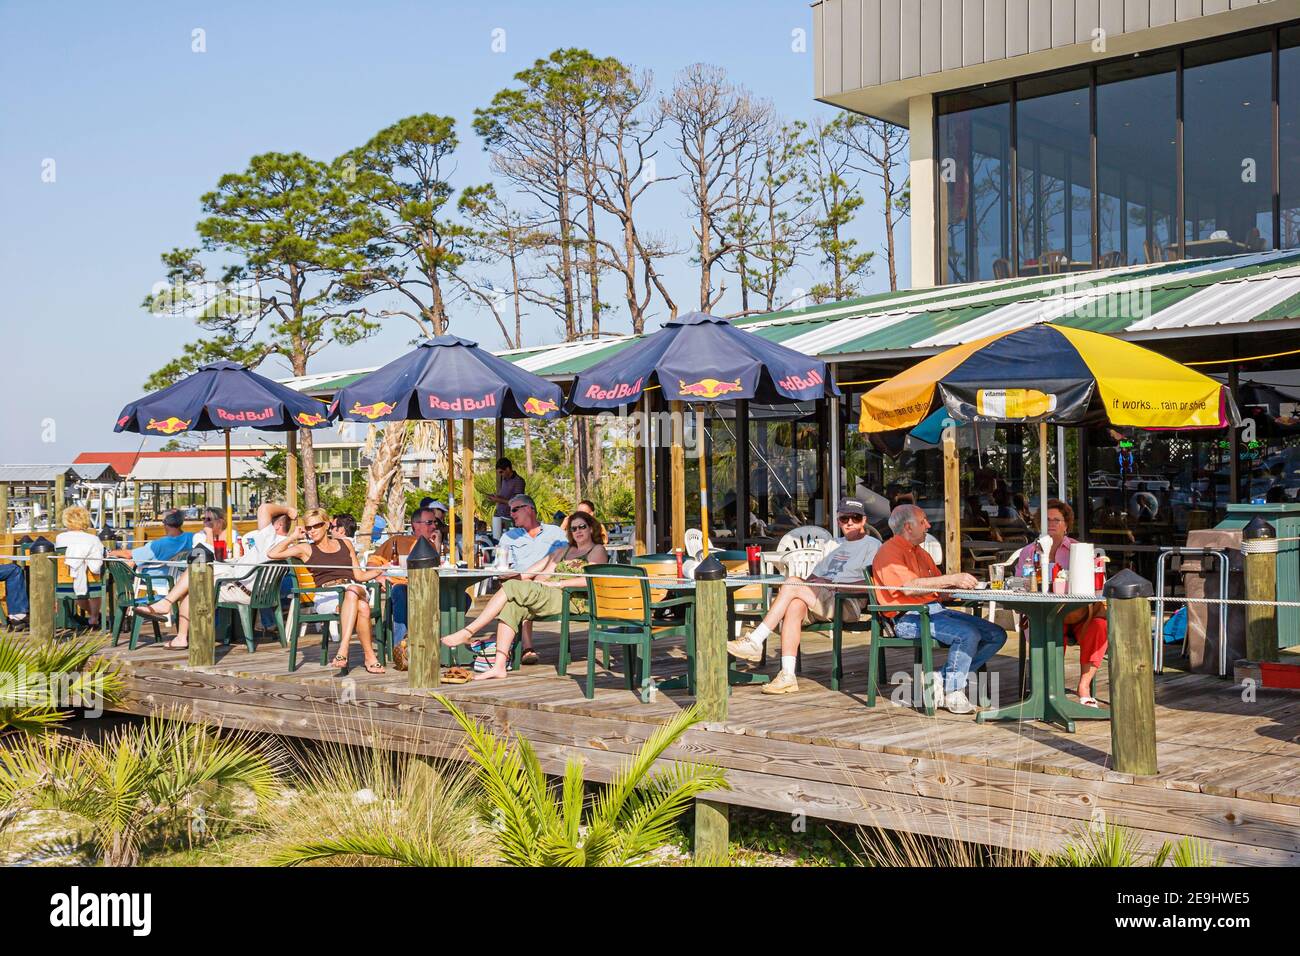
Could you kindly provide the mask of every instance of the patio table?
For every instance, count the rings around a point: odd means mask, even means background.
[[[464,627],[466,612],[461,599],[468,584],[503,574],[500,568],[481,568],[477,569],[438,567],[439,589],[439,606],[441,610],[441,634],[451,634]],[[467,666],[473,663],[474,655],[467,644],[452,649],[440,644],[441,666]],[[409,576],[408,569],[397,567],[386,570],[384,577],[405,584]]]
[[[1057,595],[1007,589],[980,589],[955,593],[966,604],[997,603],[1025,615],[1029,623],[1030,661],[1030,694],[1026,699],[1010,706],[979,712],[977,722],[1012,720],[1037,720],[1058,724],[1072,734],[1075,730],[1075,719],[1110,719],[1110,711],[1105,708],[1092,708],[1066,697],[1064,674],[1064,648],[1062,619],[1070,612],[1101,600],[1099,595]]]

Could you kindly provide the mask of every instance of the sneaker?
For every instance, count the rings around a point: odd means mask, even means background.
[[[746,638],[728,641],[727,650],[729,655],[736,658],[752,662],[758,662],[762,660],[763,654],[763,648]]]
[[[961,690],[945,694],[942,706],[953,714],[963,715],[972,713],[977,709],[969,700],[965,692]]]
[[[762,686],[762,693],[772,695],[796,693],[799,689],[795,675],[781,671],[772,681]]]
[[[937,671],[929,674],[929,685],[927,691],[933,701],[933,704],[936,709],[944,707],[945,702],[945,698],[943,678],[941,673]]]

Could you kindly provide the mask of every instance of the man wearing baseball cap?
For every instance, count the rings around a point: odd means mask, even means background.
[[[761,689],[764,694],[785,694],[798,692],[795,668],[800,638],[804,624],[832,620],[835,612],[835,585],[859,585],[865,583],[865,568],[870,566],[882,542],[867,533],[866,508],[861,498],[845,497],[840,500],[837,510],[837,519],[841,533],[834,548],[823,557],[806,580],[792,576],[781,586],[764,619],[746,638],[727,642],[729,654],[740,659],[757,662],[763,658],[763,641],[779,626],[781,633],[781,673]],[[844,621],[857,621],[860,609],[858,602],[848,601],[843,606]]]

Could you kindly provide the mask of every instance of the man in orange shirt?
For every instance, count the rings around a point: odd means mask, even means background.
[[[968,714],[975,710],[966,693],[969,672],[978,669],[998,651],[1006,641],[1006,632],[995,624],[976,616],[946,609],[939,604],[939,588],[974,589],[978,583],[975,577],[967,573],[943,575],[922,546],[930,525],[923,510],[912,504],[901,504],[890,513],[889,526],[895,535],[879,549],[872,566],[880,603],[890,605],[928,605],[933,639],[949,648],[943,670],[927,678],[932,682],[936,706],[941,706],[956,714]],[[897,637],[919,640],[921,616],[915,612],[894,612],[894,627]],[[929,593],[919,588],[934,588]]]

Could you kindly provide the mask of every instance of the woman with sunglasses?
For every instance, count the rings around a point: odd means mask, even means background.
[[[481,615],[462,629],[441,639],[446,646],[453,647],[469,642],[492,622],[497,620],[496,655],[494,664],[486,671],[475,676],[475,680],[507,677],[507,663],[514,638],[524,621],[560,614],[563,608],[564,587],[585,586],[586,578],[579,576],[587,564],[607,562],[608,558],[604,545],[606,533],[596,517],[576,511],[571,517],[567,531],[568,544],[555,547],[547,556],[526,570],[520,577],[508,579],[490,600]]]
[[[316,508],[303,514],[303,527],[294,535],[273,547],[267,556],[273,560],[296,558],[308,567],[317,586],[323,589],[346,585],[341,605],[337,591],[317,592],[314,601],[316,611],[324,615],[339,611],[340,629],[340,649],[329,665],[340,670],[348,666],[348,650],[353,631],[357,632],[362,646],[366,672],[380,675],[386,671],[379,662],[373,648],[370,608],[367,589],[361,583],[377,578],[385,572],[381,569],[361,569],[351,541],[334,536],[331,532],[331,517],[324,509]]]
[[[208,546],[218,560],[224,560],[228,552],[228,543],[225,538],[225,521],[224,512],[214,507],[206,507],[202,513],[202,534],[206,539]]]

